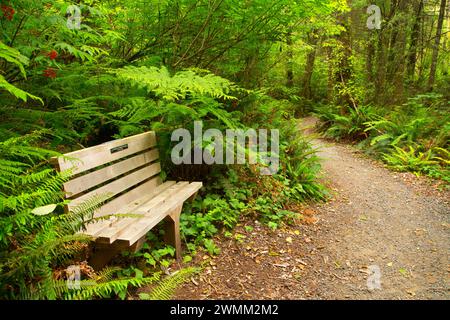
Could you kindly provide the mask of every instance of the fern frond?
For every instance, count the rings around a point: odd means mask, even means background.
[[[199,268],[192,267],[188,268],[182,269],[163,279],[152,289],[150,293],[141,293],[139,297],[143,300],[169,300],[172,296],[177,288],[179,286],[185,282],[194,274],[199,272]]]
[[[95,297],[104,298],[109,298],[112,293],[118,294],[121,292],[125,292],[129,286],[138,287],[154,282],[156,280],[155,277],[149,277],[147,278],[123,278],[95,284],[90,286],[87,286],[81,290],[73,292],[69,292],[68,297],[69,299],[78,300],[82,300],[91,299]]]

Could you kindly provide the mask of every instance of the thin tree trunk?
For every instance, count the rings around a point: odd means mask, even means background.
[[[327,99],[328,101],[332,101],[333,97],[334,85],[334,79],[333,75],[334,73],[333,69],[332,54],[332,48],[327,46],[326,50],[328,70],[327,92]]]
[[[432,91],[434,86],[437,66],[439,50],[440,43],[444,18],[446,9],[446,6],[447,0],[441,0],[440,10],[439,13],[438,22],[435,41],[433,49],[432,59],[429,78],[428,85],[429,90]]]
[[[375,94],[376,102],[381,105],[384,101],[385,91],[386,67],[386,59],[384,35],[383,30],[379,30],[378,33],[377,49],[376,72],[376,77]]]
[[[303,90],[302,94],[305,98],[310,99],[312,95],[311,88],[311,80],[314,69],[314,67],[316,56],[316,46],[318,39],[317,41],[316,34],[312,33],[308,35],[308,43],[313,47],[311,51],[307,54],[307,58],[306,62],[305,71],[303,77],[302,90]]]
[[[419,65],[418,70],[418,77],[417,81],[418,83],[422,83],[424,79],[424,70],[425,66],[424,59],[426,53],[425,48],[425,38],[427,30],[426,29],[425,17],[424,16],[424,21],[421,26],[420,39],[420,47],[421,49],[418,55],[418,61]]]
[[[393,83],[395,89],[393,98],[395,103],[399,103],[403,100],[404,94],[405,63],[407,35],[406,32],[408,25],[406,18],[407,13],[407,1],[404,0],[399,3],[399,10],[400,18],[398,23],[399,25],[399,30],[397,36],[397,41],[394,46],[395,56],[395,62]]]
[[[255,74],[257,63],[258,65],[259,53],[259,48],[257,48],[254,50],[249,54],[245,57],[245,67],[243,71],[242,72],[242,80],[244,84],[244,86],[248,87],[252,87],[253,83],[254,80],[257,79],[257,75]]]
[[[367,80],[371,83],[375,82],[374,81],[374,77],[373,68],[374,62],[375,48],[373,42],[370,38],[367,49],[366,70],[367,74]]]
[[[286,42],[287,44],[287,60],[286,81],[286,86],[288,87],[292,87],[294,83],[293,61],[293,51],[292,44],[293,46],[292,39],[292,35],[290,30],[287,34]]]
[[[420,30],[420,26],[421,18],[423,7],[423,0],[420,0],[417,6],[415,18],[410,39],[410,46],[407,61],[407,73],[409,82],[414,82],[415,72],[417,60],[417,48]]]

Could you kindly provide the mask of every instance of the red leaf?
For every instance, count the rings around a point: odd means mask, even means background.
[[[57,51],[53,50],[46,54],[46,56],[48,56],[51,60],[55,60],[58,56],[58,55]]]
[[[44,77],[50,78],[52,79],[56,78],[57,74],[55,69],[51,68],[46,68],[48,69],[45,69],[43,73]]]
[[[2,13],[3,11],[3,17],[10,21],[12,20],[15,13],[15,10],[10,6],[6,5],[2,5],[1,8]]]

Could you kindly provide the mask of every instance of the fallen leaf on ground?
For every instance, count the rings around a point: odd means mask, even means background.
[[[402,276],[407,276],[407,272],[408,273],[406,269],[402,268],[399,269],[400,274],[404,275]]]
[[[416,294],[413,290],[409,289],[410,290],[406,290],[406,294],[407,293],[412,296],[415,296]]]

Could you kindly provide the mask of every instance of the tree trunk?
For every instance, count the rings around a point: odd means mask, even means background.
[[[412,29],[410,40],[410,45],[407,60],[407,74],[409,82],[414,82],[416,65],[417,61],[417,48],[420,30],[420,25],[422,17],[423,4],[423,0],[420,0],[417,6],[416,11],[414,23]]]
[[[313,33],[308,35],[308,43],[313,47],[311,51],[307,54],[307,58],[304,75],[303,76],[302,90],[302,94],[305,98],[310,99],[312,95],[311,88],[311,80],[314,69],[315,60],[316,56],[316,45],[318,40],[317,39],[316,35]]]
[[[432,59],[429,78],[428,85],[429,90],[432,91],[434,86],[437,66],[439,50],[440,43],[444,18],[446,9],[446,4],[447,0],[441,0],[440,10],[439,13],[438,22],[435,41],[433,49]]]
[[[372,40],[370,39],[368,43],[367,50],[366,68],[367,76],[367,80],[371,83],[375,82],[374,81],[374,77],[373,68],[374,62],[375,48]]]
[[[326,50],[327,60],[328,70],[327,93],[327,99],[328,101],[332,101],[333,97],[334,85],[334,80],[333,76],[334,72],[333,69],[334,69],[332,61],[332,48],[327,46]]]
[[[389,39],[388,59],[386,79],[392,89],[389,99],[391,103],[398,103],[403,100],[404,88],[405,61],[406,39],[406,30],[408,26],[406,18],[407,14],[407,1],[405,0],[395,1],[395,9],[393,12],[394,19],[392,20],[391,35]]]
[[[352,13],[347,13],[338,17],[338,22],[344,29],[336,38],[336,44],[333,48],[333,74],[335,85],[335,100],[336,104],[342,107],[340,111],[344,114],[348,112],[348,108],[352,108],[357,109],[357,103],[351,93],[351,81],[354,75],[351,61],[352,53],[352,41],[350,29],[351,24],[350,19]],[[351,4],[350,0],[348,4]]]
[[[287,57],[286,84],[287,87],[292,87],[294,83],[293,62],[292,35],[290,30],[287,34],[286,42],[287,44]]]
[[[404,95],[405,73],[405,61],[406,53],[407,31],[408,25],[406,17],[408,13],[407,10],[407,2],[408,1],[404,0],[399,3],[399,11],[400,17],[399,22],[399,30],[397,36],[397,41],[395,44],[395,65],[393,77],[394,91],[394,95],[393,99],[394,103],[400,103],[403,99]]]
[[[376,103],[381,104],[384,102],[385,92],[386,67],[385,42],[383,30],[378,30],[377,32],[378,34],[376,64],[376,71],[375,94]]]

